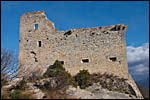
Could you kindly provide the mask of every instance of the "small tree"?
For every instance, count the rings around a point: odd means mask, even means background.
[[[59,60],[56,60],[51,69],[54,69],[61,70],[65,71],[65,69],[62,64]]]
[[[87,71],[89,70],[80,70],[80,71],[75,77],[75,81],[77,82],[81,89],[84,89],[89,86],[92,85],[93,81],[92,83],[92,78],[89,72]]]
[[[10,80],[14,78],[18,75],[18,60],[14,54],[14,52],[9,50],[3,49],[1,49],[1,87],[6,84],[8,79],[10,79]]]
[[[68,86],[73,84],[72,79],[71,81],[72,77],[71,74],[67,72],[63,66],[60,61],[56,60],[54,64],[48,68],[46,72],[43,77],[47,77],[46,78],[48,77],[52,79],[53,80],[54,80],[56,86],[53,87],[50,82],[48,83],[45,84],[47,85],[43,85],[45,86],[41,88],[45,91],[46,89],[47,95],[48,93],[48,97],[51,96],[50,98],[54,98],[53,97],[53,95],[49,95],[50,94],[55,94],[57,96],[60,94],[62,94],[62,91],[65,95],[65,91]]]

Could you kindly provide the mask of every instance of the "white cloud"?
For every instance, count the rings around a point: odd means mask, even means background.
[[[132,67],[129,67],[129,71],[133,74],[131,75],[140,75],[148,73],[149,68],[147,68],[149,67],[144,65],[144,64],[139,64]]]
[[[135,47],[131,46],[127,46],[127,55],[128,59],[127,59],[129,63],[132,62],[132,63],[135,62],[140,62],[138,61],[149,59],[149,43],[144,44],[143,46]]]
[[[127,57],[129,68],[129,72],[130,74],[135,76],[138,77],[142,77],[140,78],[147,76],[148,76],[149,72],[149,43],[145,43],[144,45],[137,47],[131,46],[127,46]]]

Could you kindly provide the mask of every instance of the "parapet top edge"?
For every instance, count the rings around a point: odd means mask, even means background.
[[[38,11],[34,12],[25,13],[20,17],[27,15],[31,15],[40,14],[45,15],[45,12],[43,11]]]
[[[117,24],[115,25],[111,25],[103,26],[91,27],[87,28],[83,28],[71,29],[65,30],[64,32],[71,30],[72,31],[76,30],[89,29],[100,29],[109,28],[120,27],[124,27],[123,32],[124,30],[125,32],[128,27],[128,25],[121,24]],[[62,32],[62,31],[61,30],[61,32]]]
[[[70,29],[66,30],[63,32],[67,31],[72,30],[72,31],[76,30],[87,29],[94,29],[99,28],[100,29],[107,28],[120,27],[124,27],[123,31],[127,31],[126,30],[128,27],[128,25],[121,24],[117,24],[115,25],[110,25],[104,26],[94,27],[84,28]],[[34,12],[24,13],[21,17],[28,15],[31,15],[40,14],[44,15],[49,22],[54,26],[54,23],[49,20],[46,16],[44,11],[38,11]],[[60,31],[61,32],[62,32],[64,31]],[[57,30],[59,31],[58,29]]]

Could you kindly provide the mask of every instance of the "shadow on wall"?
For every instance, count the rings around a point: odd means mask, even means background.
[[[42,75],[46,75],[51,68],[52,70],[53,65],[50,65],[47,69],[45,73]]]

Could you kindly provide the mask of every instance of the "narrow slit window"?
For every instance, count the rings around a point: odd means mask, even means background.
[[[85,58],[83,59],[82,59],[81,63],[89,63],[89,59]]]
[[[38,46],[41,47],[41,41],[38,41]]]
[[[114,62],[117,61],[117,57],[110,57],[109,59]]]
[[[34,29],[37,30],[38,28],[38,24],[35,24]]]

